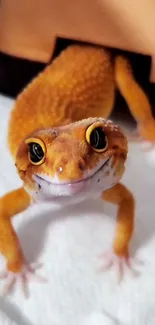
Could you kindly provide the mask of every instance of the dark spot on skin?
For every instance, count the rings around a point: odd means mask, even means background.
[[[98,179],[97,182],[100,182],[100,179]]]
[[[120,154],[120,158],[125,159],[126,158],[126,154],[123,152],[121,153]]]
[[[84,163],[80,162],[77,164],[79,165],[79,169],[83,171],[85,168],[85,167]]]
[[[54,136],[58,136],[58,131],[54,129],[53,128],[52,133]]]
[[[113,148],[114,149],[118,149],[118,145],[114,145]]]
[[[38,183],[38,188],[41,189],[41,185],[39,184]]]

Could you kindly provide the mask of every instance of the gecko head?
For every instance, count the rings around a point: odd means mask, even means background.
[[[97,195],[103,191],[111,187],[120,180],[124,172],[128,149],[126,138],[120,128],[111,121],[100,118],[89,118],[64,126],[38,130],[29,135],[21,144],[17,153],[16,160],[16,165],[19,175],[23,181],[26,189],[34,197],[43,200],[59,197],[70,197],[79,194],[83,196],[90,194]]]

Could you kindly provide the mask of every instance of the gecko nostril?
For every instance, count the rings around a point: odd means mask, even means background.
[[[55,169],[58,174],[62,173],[63,172],[65,168],[68,163],[68,160],[64,157],[63,157],[59,160],[61,161],[56,162]]]
[[[57,169],[57,173],[61,173],[63,171],[63,167],[59,166]]]

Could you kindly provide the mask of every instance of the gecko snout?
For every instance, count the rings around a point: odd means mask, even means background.
[[[80,160],[76,159],[72,159],[66,160],[64,159],[58,163],[57,164],[56,168],[56,172],[59,178],[59,179],[64,180],[68,180],[73,181],[81,179],[85,170],[86,166],[85,167],[85,163],[81,158]]]

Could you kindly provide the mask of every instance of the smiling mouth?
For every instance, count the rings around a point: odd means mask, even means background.
[[[48,180],[40,175],[36,174],[34,174],[34,180],[37,182],[38,186],[40,182],[45,182],[50,185],[59,186],[75,186],[79,184],[79,185],[86,182],[88,180],[94,177],[100,170],[107,165],[111,158],[112,157],[109,157],[94,173],[83,178],[78,180],[72,181],[57,182],[53,182],[49,180]]]

